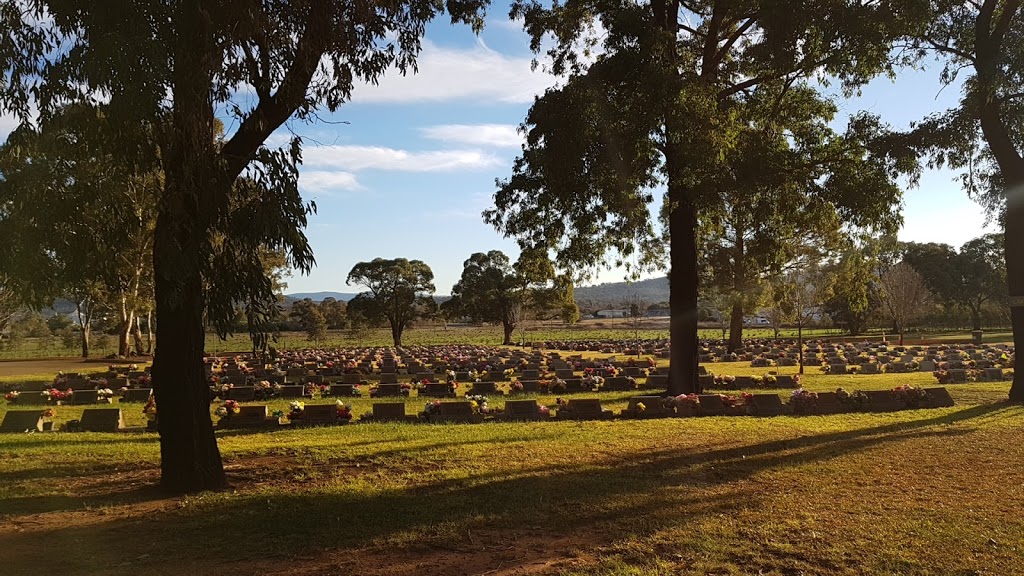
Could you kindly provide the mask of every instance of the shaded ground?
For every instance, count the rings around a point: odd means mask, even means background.
[[[292,574],[393,576],[482,574],[511,575],[800,574],[1024,574],[1024,427],[1021,407],[998,403],[881,415],[861,414],[823,417],[715,418],[629,422],[423,426],[371,425],[267,433],[227,432],[218,435],[233,489],[226,493],[169,499],[155,491],[157,446],[153,435],[120,436],[94,434],[4,437],[0,443],[0,574],[16,576],[23,574]]]

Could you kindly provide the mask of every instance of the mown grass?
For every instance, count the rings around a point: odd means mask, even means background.
[[[494,574],[527,560],[548,560],[541,572],[571,575],[794,574],[1024,574],[1024,407],[1004,404],[1009,382],[948,385],[956,407],[893,413],[771,418],[735,417],[608,422],[488,423],[481,425],[371,424],[258,432],[226,429],[216,435],[234,489],[166,501],[152,488],[159,464],[159,442],[155,433],[0,435],[0,574],[36,574],[41,565],[53,574],[194,573]],[[901,384],[935,385],[931,373],[832,376],[808,367],[803,386],[817,391],[886,389]],[[796,368],[752,368],[746,363],[708,364],[711,372],[729,374],[796,373]],[[633,392],[594,393],[608,409],[622,410]],[[123,405],[129,425],[142,425],[141,404]],[[58,407],[58,423],[79,417],[83,407]],[[356,415],[370,410],[370,398],[351,399]],[[421,411],[426,398],[405,399],[409,413]],[[555,395],[538,395],[538,401],[554,405]],[[287,400],[276,400],[270,409],[286,409]]]

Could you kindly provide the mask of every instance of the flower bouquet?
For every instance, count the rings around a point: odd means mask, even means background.
[[[226,400],[221,406],[216,409],[215,415],[222,419],[229,419],[240,412],[240,406],[238,402],[234,400]]]
[[[841,404],[853,411],[858,411],[863,410],[869,401],[868,395],[861,391],[849,392],[842,388],[838,388],[836,391],[837,398]]]
[[[351,421],[353,416],[351,406],[347,405],[340,400],[337,400],[336,403],[337,417],[339,421],[347,423]]]
[[[114,394],[110,388],[98,388],[97,391],[97,397],[98,401],[103,402],[110,403],[112,398]]]
[[[509,385],[509,394],[519,394],[524,392],[524,385],[520,381],[516,380],[517,381],[512,381]]]
[[[700,400],[697,394],[681,394],[677,396],[671,396],[665,399],[666,406],[670,411],[674,411],[677,416],[695,416],[699,410]]]
[[[804,414],[812,412],[816,406],[818,397],[817,393],[806,391],[801,387],[792,392],[789,403],[795,413],[802,413]]]
[[[927,391],[919,387],[914,387],[908,384],[891,389],[892,394],[900,401],[904,402],[908,408],[917,408],[923,403],[928,401],[931,397]]]
[[[18,391],[10,391],[4,395],[4,398],[7,402],[12,404],[16,402],[17,399],[20,394]]]

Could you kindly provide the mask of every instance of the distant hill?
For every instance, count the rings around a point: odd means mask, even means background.
[[[591,286],[576,287],[574,292],[576,303],[582,307],[622,307],[635,297],[643,304],[650,305],[669,301],[669,284],[667,276],[629,283],[625,282],[607,283]]]
[[[344,293],[325,291],[327,292],[294,293],[285,295],[286,301],[288,302],[302,300],[308,298],[316,302],[320,302],[331,296],[337,300],[347,302],[356,296],[358,293]]]
[[[315,302],[321,302],[327,298],[332,297],[339,301],[347,302],[357,296],[357,293],[343,293],[326,291],[328,292],[295,293],[285,295],[285,303],[290,304],[294,302],[308,298]],[[444,294],[443,296],[433,296],[436,302],[441,303],[452,298]]]

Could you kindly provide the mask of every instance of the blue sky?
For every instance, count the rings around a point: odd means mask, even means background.
[[[288,292],[332,291],[355,292],[360,288],[345,286],[346,275],[355,263],[379,257],[421,259],[433,268],[438,294],[447,294],[460,275],[463,261],[473,252],[500,249],[514,259],[518,252],[513,240],[501,238],[479,215],[490,204],[496,178],[508,177],[521,140],[516,131],[535,96],[558,81],[540,68],[532,72],[528,38],[515,23],[507,21],[505,8],[495,6],[480,37],[465,27],[453,27],[441,21],[428,27],[417,75],[404,77],[392,72],[377,85],[356,88],[352,101],[314,125],[291,121],[286,128],[304,137],[304,164],[300,170],[300,187],[305,198],[317,202],[318,213],[311,218],[308,233],[318,264],[310,275],[290,277]],[[949,171],[926,172],[917,188],[905,190],[903,240],[942,242],[958,246],[983,232],[984,213],[959,187]],[[941,89],[937,69],[903,73],[895,83],[881,78],[868,85],[861,96],[841,104],[846,113],[867,109],[900,128],[930,112],[954,106],[959,95],[955,88]],[[622,281],[621,269],[600,271],[597,281]],[[0,117],[0,138],[12,127],[10,120]],[[272,138],[283,142],[289,132],[281,130]]]

